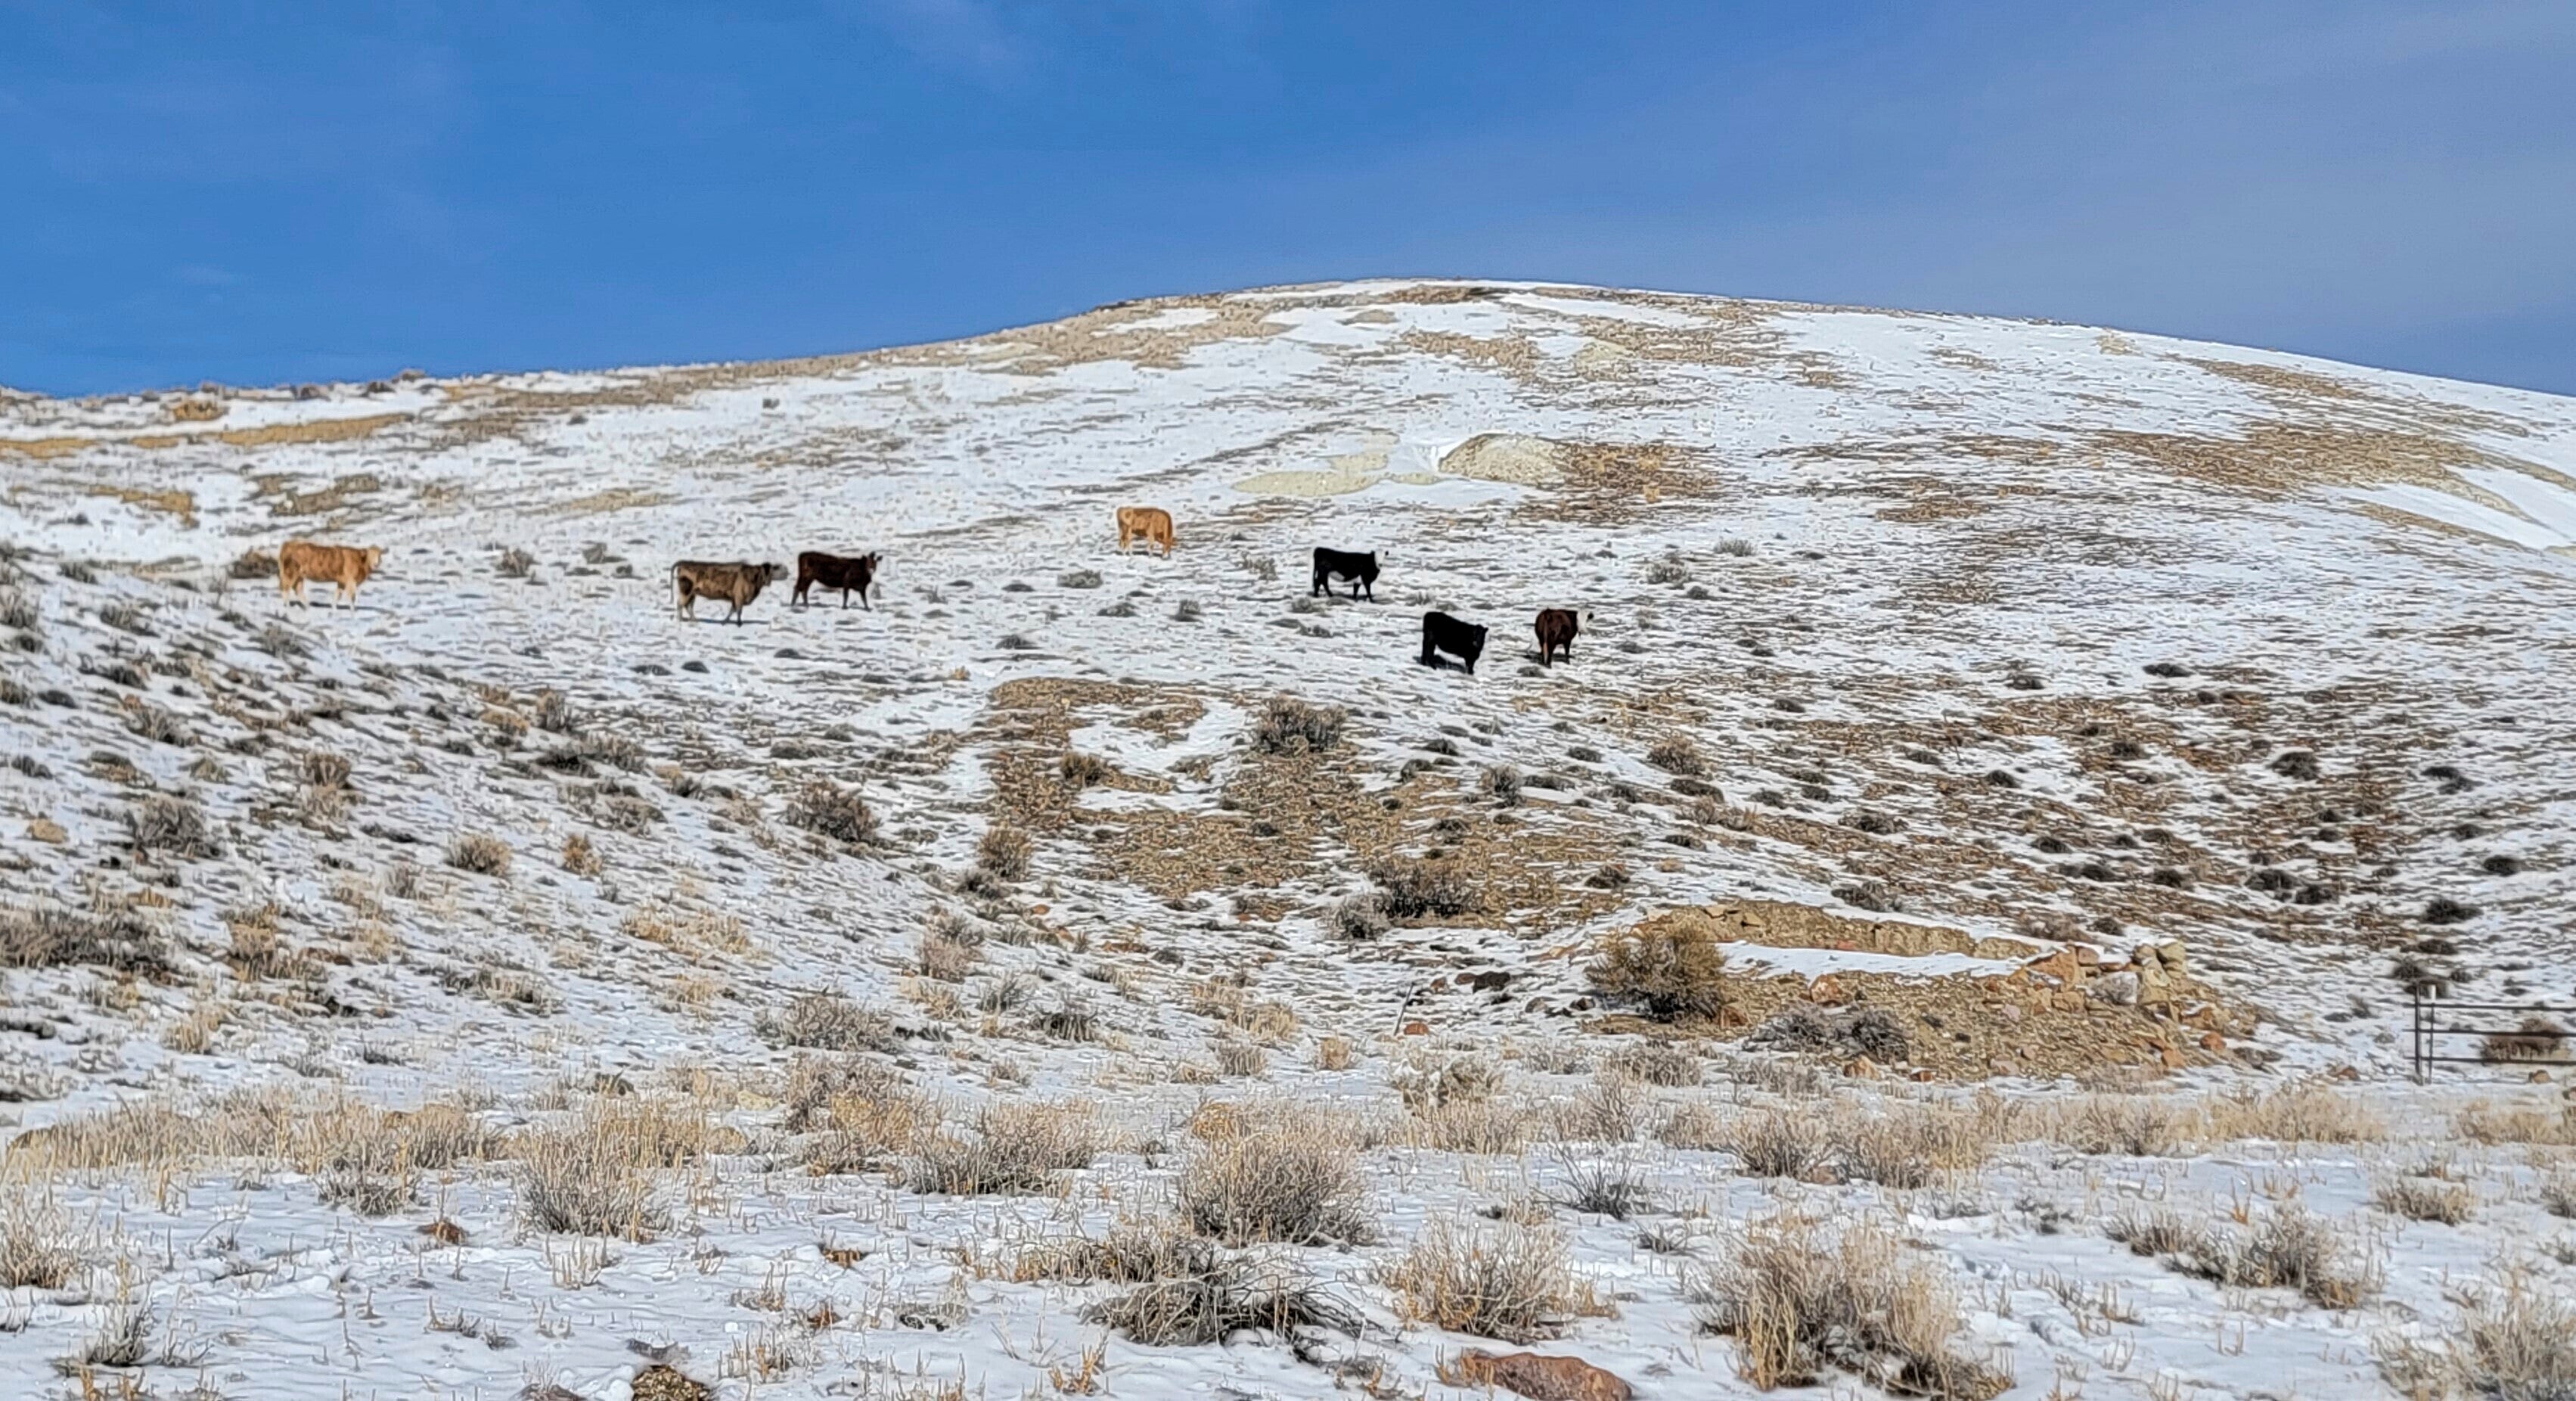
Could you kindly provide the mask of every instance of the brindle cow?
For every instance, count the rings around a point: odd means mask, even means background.
[[[839,589],[845,610],[852,590],[856,591],[863,606],[873,610],[867,596],[882,556],[875,551],[852,558],[816,551],[804,551],[796,556],[796,574],[790,606],[805,607],[809,588],[817,584],[828,590]]]
[[[727,602],[732,606],[727,621],[740,625],[744,608],[758,597],[763,588],[783,576],[783,567],[773,563],[681,561],[671,567],[677,595],[676,608],[679,615],[694,620],[694,600],[700,596]]]
[[[1566,660],[1571,661],[1571,646],[1580,629],[1580,619],[1574,610],[1550,608],[1541,610],[1536,617],[1534,625],[1542,654],[1542,665],[1550,665],[1557,652],[1561,650]]]
[[[308,581],[329,581],[335,585],[334,606],[344,599],[354,610],[359,586],[368,579],[381,560],[382,547],[350,547],[297,540],[285,543],[279,550],[278,563],[281,593],[300,606],[306,603],[305,586]]]
[[[1151,507],[1118,507],[1116,513],[1120,552],[1126,554],[1132,541],[1141,538],[1150,548],[1160,544],[1163,557],[1168,559],[1174,544],[1173,520],[1167,510]]]

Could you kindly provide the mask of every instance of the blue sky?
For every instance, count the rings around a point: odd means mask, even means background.
[[[1392,273],[1531,278],[2045,317],[2185,334],[2576,394],[2576,3],[1869,4],[1532,4],[1223,0],[840,0],[836,3],[77,4],[0,2],[0,383],[55,392],[376,376],[410,364],[441,372],[797,355],[965,334],[1140,295]]]

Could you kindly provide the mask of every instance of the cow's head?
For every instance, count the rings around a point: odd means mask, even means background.
[[[368,547],[362,553],[364,564],[367,570],[371,572],[379,565],[384,552],[383,547]]]
[[[755,567],[758,577],[762,583],[775,582],[786,574],[785,566],[775,563],[763,563]]]
[[[882,556],[880,552],[872,551],[862,557],[868,568],[873,570],[881,565]]]

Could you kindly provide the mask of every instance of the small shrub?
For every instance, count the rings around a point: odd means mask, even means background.
[[[1240,1135],[1201,1145],[1183,1169],[1179,1183],[1180,1210],[1194,1231],[1235,1247],[1263,1241],[1305,1245],[1368,1243],[1375,1235],[1350,1131],[1283,1110],[1275,1120]]]
[[[1483,778],[1483,785],[1486,792],[1493,797],[1498,806],[1507,807],[1517,806],[1520,802],[1524,779],[1519,769],[1509,764],[1502,764],[1487,768]]]
[[[2314,781],[2320,777],[2321,771],[2317,757],[2311,750],[2288,750],[2274,759],[2268,766],[2272,772],[2287,778],[2300,781]]]
[[[148,703],[131,705],[124,711],[124,724],[129,731],[152,742],[178,747],[187,747],[191,741],[190,732],[177,716],[162,708]]]
[[[2097,1095],[2088,1097],[2071,1110],[2061,1110],[2049,1127],[2050,1136],[2063,1145],[2085,1155],[2175,1156],[2187,1151],[2193,1126],[2188,1110],[2168,1101],[2145,1097]]]
[[[1689,567],[1677,552],[1669,552],[1647,565],[1644,577],[1648,583],[1666,585],[1687,584],[1691,577]]]
[[[80,1270],[80,1255],[66,1243],[59,1223],[15,1201],[0,1218],[0,1289],[30,1288],[50,1291],[66,1287]]]
[[[1199,621],[1203,615],[1202,607],[1195,600],[1182,600],[1176,605],[1173,617],[1174,622],[1193,623]]]
[[[2187,1272],[2229,1286],[2257,1288],[2291,1288],[2318,1307],[2344,1309],[2356,1306],[2377,1288],[2376,1273],[2367,1262],[2357,1259],[2338,1229],[2293,1205],[2284,1205],[2246,1227],[2215,1227],[2191,1240],[2175,1264]]]
[[[1964,1401],[1986,1401],[2011,1387],[2010,1373],[1961,1355],[1954,1342],[1965,1326],[1953,1291],[1931,1266],[1910,1256],[1896,1240],[1874,1224],[1855,1223],[1829,1233],[1806,1218],[1776,1217],[1752,1227],[1723,1261],[1697,1278],[1690,1291],[1704,1330],[1736,1339],[1738,1375],[1758,1390],[1821,1385],[1836,1369],[1857,1372],[1896,1394]]]
[[[1030,838],[1018,828],[1005,824],[995,824],[986,831],[978,845],[978,859],[982,867],[1003,881],[1017,881],[1027,877],[1034,848]]]
[[[844,788],[822,778],[806,784],[788,803],[784,819],[790,824],[854,847],[875,842],[879,822],[869,806],[854,788]]]
[[[604,862],[586,834],[576,832],[566,837],[562,847],[560,860],[562,868],[568,873],[586,877],[597,876],[604,868]]]
[[[468,832],[452,838],[445,849],[445,862],[450,867],[470,873],[505,877],[511,867],[512,851],[505,841],[489,834]]]
[[[1547,1198],[1551,1205],[1580,1213],[1603,1216],[1620,1223],[1655,1209],[1655,1198],[1648,1184],[1633,1166],[1622,1161],[1568,1157],[1559,1160],[1564,1187]]]
[[[167,795],[151,795],[126,812],[125,818],[130,844],[141,853],[158,851],[189,858],[209,858],[219,853],[202,808],[186,798]]]
[[[1705,775],[1706,762],[1694,742],[1686,736],[1675,736],[1657,743],[1646,752],[1646,762],[1655,767],[1677,775],[1696,776]]]
[[[2476,1213],[2477,1193],[2465,1183],[2409,1175],[2386,1180],[2375,1186],[2371,1202],[2380,1210],[2412,1220],[2457,1226],[2466,1222]]]
[[[1663,1042],[1636,1041],[1606,1057],[1604,1064],[1609,1069],[1647,1084],[1670,1088],[1698,1086],[1702,1081],[1703,1067],[1699,1058],[1675,1046]]]
[[[972,1138],[943,1135],[928,1140],[917,1149],[907,1176],[907,1187],[914,1192],[963,1195],[1044,1191],[1056,1172],[1087,1167],[1100,1150],[1100,1133],[1088,1106],[1016,1102],[990,1105],[978,1116]]]
[[[252,547],[236,557],[227,567],[227,576],[234,580],[269,579],[277,576],[278,564],[275,555]]]
[[[1081,1317],[1147,1347],[1211,1346],[1241,1331],[1272,1331],[1300,1350],[1308,1333],[1319,1328],[1357,1337],[1364,1326],[1361,1317],[1327,1299],[1289,1262],[1225,1256],[1203,1249],[1178,1256],[1185,1265],[1171,1278],[1157,1280],[1085,1309]]]
[[[1481,900],[1457,864],[1445,861],[1394,859],[1374,865],[1368,873],[1378,886],[1377,899],[1381,910],[1390,918],[1400,920],[1434,917],[1452,917],[1480,907]]]
[[[635,1119],[594,1106],[571,1122],[522,1134],[513,1145],[520,1165],[521,1209],[529,1224],[542,1232],[647,1239],[666,1223],[654,1201],[649,1168],[665,1165],[651,1143],[637,1135]]]
[[[762,1016],[755,1028],[767,1039],[778,1045],[833,1051],[899,1050],[901,1044],[890,1017],[879,1011],[861,1006],[838,991],[803,992],[790,1001],[783,1013]]]
[[[1069,750],[1059,761],[1058,770],[1060,779],[1067,785],[1079,790],[1107,781],[1115,771],[1108,762],[1096,756]]]
[[[2576,1394],[2576,1306],[2562,1289],[2518,1269],[2463,1292],[2450,1335],[2436,1348],[2399,1334],[2384,1334],[2374,1347],[2384,1376],[2399,1393],[2413,1397],[2463,1395],[2505,1401],[2561,1401]]]
[[[1102,586],[1104,578],[1096,571],[1084,569],[1066,572],[1058,577],[1058,586],[1067,589],[1096,589]]]
[[[1586,971],[1590,984],[1604,995],[1641,1004],[1649,1016],[1662,1021],[1715,1018],[1727,1003],[1723,977],[1724,957],[1711,930],[1699,924],[1667,922],[1641,926],[1604,936],[1599,955]]]
[[[2437,926],[2444,926],[2466,922],[2478,916],[2481,912],[2478,907],[2446,897],[2436,897],[2428,903],[2421,917],[2424,923]]]
[[[997,647],[1007,651],[1036,651],[1039,645],[1023,634],[1014,632],[1006,634],[997,640]]]
[[[1524,1344],[1559,1335],[1569,1319],[1582,1314],[1605,1315],[1611,1308],[1573,1274],[1566,1243],[1552,1233],[1505,1224],[1472,1228],[1435,1221],[1400,1259],[1378,1267],[1378,1280],[1394,1292],[1401,1316],[1448,1330]]]
[[[522,579],[530,577],[536,564],[535,557],[523,548],[514,546],[506,549],[496,560],[496,572],[503,578]]]
[[[1333,909],[1330,923],[1335,933],[1346,939],[1362,941],[1378,938],[1385,934],[1391,926],[1380,895],[1375,892],[1364,892],[1344,898]]]
[[[1317,706],[1285,696],[1272,698],[1254,725],[1251,736],[1254,749],[1262,753],[1297,754],[1328,749],[1338,743],[1348,715],[1341,707]]]

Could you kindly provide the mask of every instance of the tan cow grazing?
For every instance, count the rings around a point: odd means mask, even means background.
[[[1174,529],[1171,515],[1165,509],[1150,507],[1118,507],[1116,514],[1121,554],[1127,553],[1132,540],[1141,538],[1150,548],[1159,544],[1164,558],[1168,558],[1174,545]]]
[[[306,603],[305,586],[308,581],[328,581],[336,586],[334,605],[344,600],[354,609],[359,588],[381,562],[382,547],[352,547],[296,540],[287,542],[277,552],[281,594],[300,606]]]
[[[764,587],[785,575],[784,567],[774,563],[679,561],[672,566],[678,616],[694,619],[694,600],[700,596],[727,602],[732,606],[727,620],[740,625],[744,608],[758,597]]]

